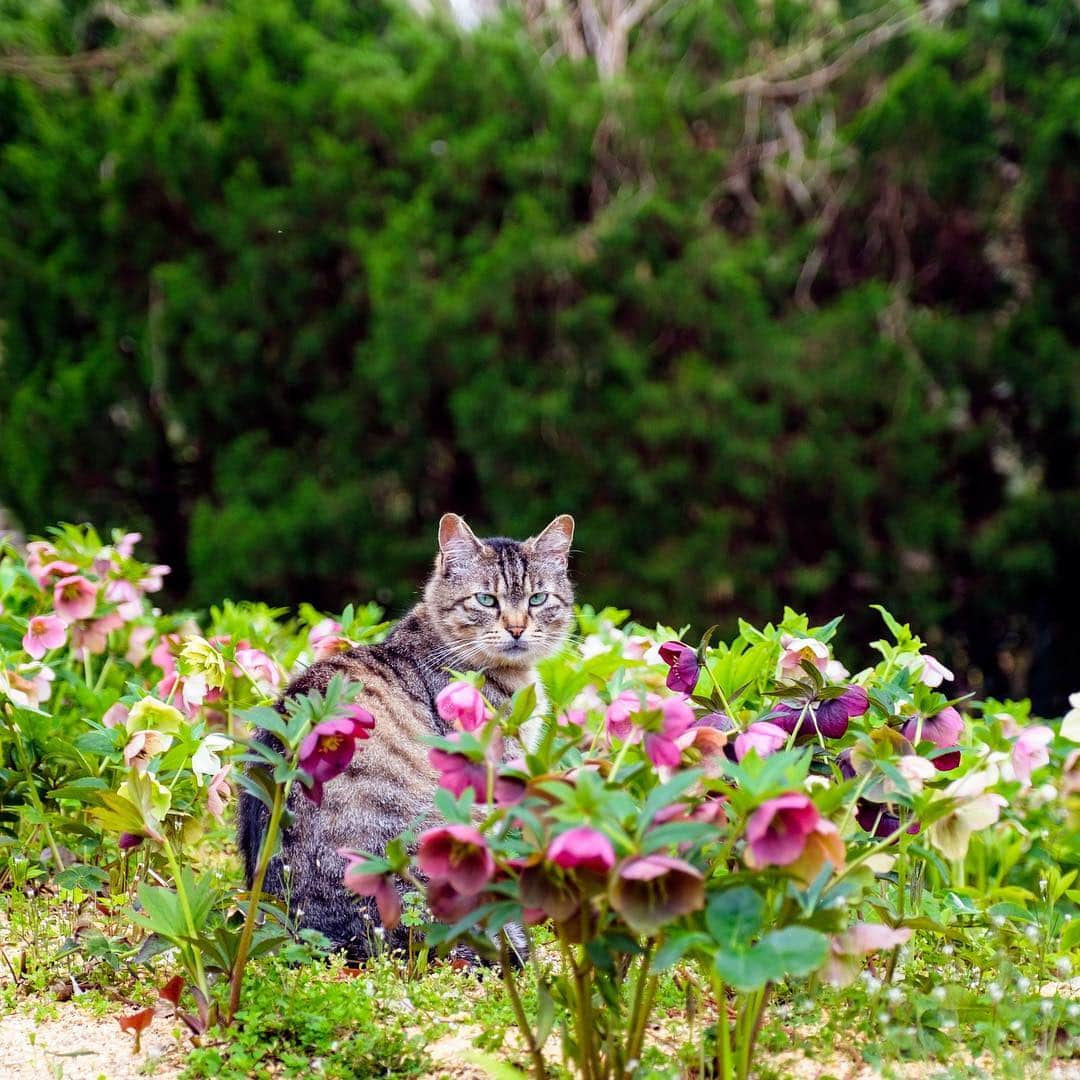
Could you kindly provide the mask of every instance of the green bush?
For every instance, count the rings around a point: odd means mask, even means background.
[[[467,34],[387,4],[323,0],[241,0],[183,11],[173,32],[151,41],[89,15],[90,5],[22,2],[0,13],[0,54],[74,56],[131,46],[125,60],[50,78],[0,66],[0,497],[32,531],[57,518],[141,525],[191,603],[237,594],[338,608],[351,596],[404,604],[430,559],[434,518],[452,507],[483,528],[522,535],[567,509],[579,517],[579,580],[592,600],[632,599],[638,617],[730,622],[736,609],[762,618],[786,602],[825,618],[875,599],[938,630],[971,687],[1001,695],[1032,692],[1041,711],[1060,710],[1079,640],[1067,603],[1077,584],[1080,329],[1072,270],[1077,262],[1078,15],[1072,3],[969,2],[944,27],[919,29],[873,52],[820,94],[787,100],[808,161],[745,153],[780,134],[780,112],[766,101],[757,133],[748,131],[746,101],[719,86],[758,57],[815,33],[813,5],[778,3],[771,24],[757,4],[691,2],[636,34],[625,79],[603,87],[587,64],[539,62],[537,46],[512,16]],[[842,3],[845,18],[878,6]]]

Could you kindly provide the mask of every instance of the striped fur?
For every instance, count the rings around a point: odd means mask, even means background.
[[[362,702],[376,718],[375,730],[343,775],[325,785],[322,807],[316,807],[296,788],[289,799],[294,821],[283,834],[280,853],[271,862],[265,886],[270,894],[286,898],[299,925],[319,930],[355,959],[371,954],[378,917],[372,902],[354,896],[343,888],[344,860],[336,853],[342,847],[382,854],[389,839],[430,819],[437,776],[429,762],[423,736],[447,731],[435,710],[435,697],[449,683],[449,669],[484,671],[486,697],[497,706],[535,678],[534,662],[559,650],[571,626],[573,597],[566,567],[574,521],[566,515],[555,519],[540,535],[522,543],[504,538],[478,539],[460,517],[445,514],[439,529],[439,552],[422,600],[404,617],[382,645],[358,648],[315,664],[290,684],[286,696],[324,690],[336,672],[363,683]],[[268,814],[262,804],[243,792],[238,810],[238,840],[250,884]],[[476,598],[487,593],[497,599],[494,607],[483,606]],[[529,597],[547,593],[543,603],[530,606]]]

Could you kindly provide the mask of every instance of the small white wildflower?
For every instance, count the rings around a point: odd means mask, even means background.
[[[889,1003],[894,1006],[899,1005],[903,1000],[903,992],[898,988],[894,986],[889,988],[886,994],[886,997]]]
[[[1069,957],[1061,956],[1055,962],[1055,969],[1058,974],[1065,977],[1071,974],[1072,970],[1072,962]]]
[[[944,1001],[946,997],[946,992],[945,988],[941,986],[936,986],[931,993],[931,995],[935,1001],[940,1003]]]
[[[382,926],[373,927],[373,931],[376,937],[382,938],[386,932]]]
[[[1014,1032],[1018,1032],[1022,1030],[1023,1026],[1022,1022],[1018,1018],[1009,1024],[1009,1028]]]
[[[916,1027],[910,1026],[905,1029],[905,1034],[909,1037],[913,1037],[917,1034]]]
[[[882,985],[881,981],[875,977],[868,975],[865,981],[867,991],[870,993],[876,993],[881,989]]]
[[[1070,1019],[1074,1019],[1080,1016],[1080,1004],[1074,1002],[1074,1003],[1069,1004],[1066,1010],[1067,1015]]]
[[[1000,985],[996,982],[992,982],[987,987],[987,995],[989,996],[990,1000],[996,1003],[1001,1001],[1003,997],[1003,991]]]
[[[880,1025],[884,1026],[888,1024],[892,1016],[886,1010],[878,1014],[878,1020]]]
[[[953,945],[947,944],[941,948],[942,954],[946,956],[952,956],[955,950]]]
[[[1005,918],[1000,915],[991,916],[991,924],[996,928],[1002,928],[1005,924]]]
[[[1043,1000],[1040,1004],[1040,1008],[1043,1015],[1048,1015],[1053,1011],[1054,1004],[1051,1000]]]
[[[1038,925],[1031,924],[1026,927],[1024,932],[1026,937],[1031,941],[1034,942],[1038,941],[1040,934]]]
[[[1022,976],[1017,979],[1017,989],[1022,993],[1026,993],[1030,989],[1031,983],[1030,979],[1026,976]]]

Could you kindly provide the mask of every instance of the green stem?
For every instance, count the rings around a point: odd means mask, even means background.
[[[713,987],[717,1006],[717,1015],[715,1028],[716,1058],[715,1074],[718,1080],[732,1080],[732,1070],[730,1030],[724,982],[710,968],[709,972]]]
[[[637,1032],[642,1010],[645,994],[645,988],[649,973],[649,965],[652,943],[650,943],[641,957],[641,962],[635,985],[632,1002],[626,1049],[626,1060],[631,1062],[635,1057],[634,1049],[637,1039]]]
[[[278,784],[275,788],[274,799],[267,828],[260,851],[256,871],[249,894],[247,912],[231,976],[228,1021],[232,1023],[239,1008],[244,969],[246,965],[254,933],[262,891],[269,864],[275,848],[287,791],[291,786],[291,782],[284,785]]]
[[[190,904],[176,855],[169,841],[165,839],[162,845],[173,877],[178,898],[191,942],[187,949],[191,953],[196,976],[196,983],[208,1006],[211,1000],[200,948],[194,943],[197,933]]]
[[[575,990],[574,1024],[578,1042],[579,1062],[583,1080],[594,1080],[592,1065],[591,1033],[587,1028],[584,1017],[583,984],[580,973],[564,935],[560,930],[559,935],[560,950],[563,958],[564,967],[572,977]]]
[[[537,1042],[536,1037],[529,1022],[516,986],[510,961],[509,950],[505,934],[500,934],[499,943],[502,976],[520,1030],[524,1038],[533,1063],[535,1080],[545,1080],[547,1074],[542,1049]]]
[[[30,765],[29,758],[22,740],[22,734],[19,724],[15,723],[10,726],[15,734],[15,741],[27,786],[28,795],[39,816],[42,828],[48,845],[54,861],[54,874],[58,874],[65,868],[60,850],[53,834],[43,805],[40,798]]]

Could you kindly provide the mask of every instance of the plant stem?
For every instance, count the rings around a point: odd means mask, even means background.
[[[651,941],[641,957],[641,963],[635,985],[628,1028],[626,1055],[626,1061],[633,1060],[635,1056],[634,1049],[637,1036],[637,1030],[644,1000],[646,983],[649,973],[649,964],[652,947]]]
[[[232,1023],[239,1008],[243,975],[253,938],[262,891],[269,863],[275,849],[286,794],[292,782],[284,785],[276,785],[269,821],[260,851],[256,871],[249,894],[247,912],[231,976],[228,1021]]]
[[[712,983],[717,1006],[717,1016],[715,1026],[715,1042],[716,1046],[715,1063],[715,1074],[718,1080],[732,1080],[732,1067],[729,1022],[724,983],[710,968],[709,973]]]
[[[60,873],[64,868],[63,860],[57,843],[50,827],[48,819],[34,780],[27,752],[23,743],[21,729],[17,723],[10,726],[15,735],[15,743],[17,747],[27,786],[28,795],[32,804],[40,817],[40,822],[48,845],[54,861],[54,874]]]
[[[532,1058],[536,1080],[545,1080],[547,1074],[542,1049],[536,1041],[536,1037],[526,1015],[514,978],[510,962],[509,950],[505,934],[500,934],[499,945],[502,976],[520,1030],[525,1040],[527,1048]]]
[[[200,948],[194,943],[197,933],[189,900],[179,865],[171,844],[165,839],[162,846],[172,874],[178,898],[191,941],[188,948],[192,956],[197,985],[208,1006],[211,1000]]]

